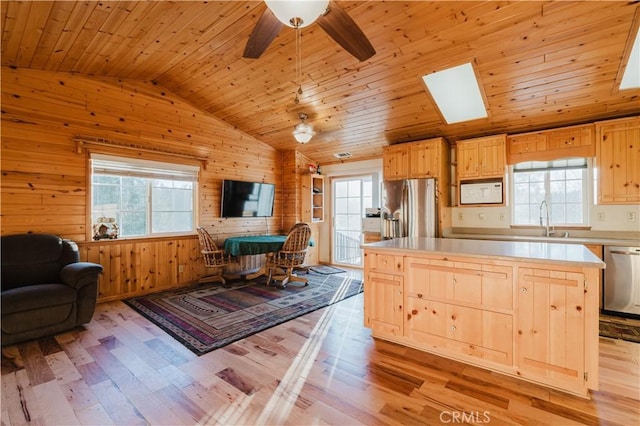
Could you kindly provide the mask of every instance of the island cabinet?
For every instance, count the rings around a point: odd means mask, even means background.
[[[406,314],[405,336],[412,340],[429,344],[444,351],[451,351],[511,366],[513,355],[513,318],[512,267],[494,265],[471,262],[467,259],[406,257],[407,275],[405,299]]]
[[[587,379],[585,359],[582,349],[586,348],[584,331],[585,323],[585,288],[586,274],[570,270],[523,267],[518,269],[517,294],[519,311],[517,324],[518,374],[523,377],[569,389],[580,389]]]
[[[404,278],[403,274],[404,268],[402,256],[398,256],[372,253],[366,255],[364,261],[367,274],[365,281],[365,326],[370,328],[380,335],[403,336],[403,310],[404,301],[403,296]]]
[[[365,325],[372,329],[373,336],[478,366],[582,396],[598,386],[598,290],[603,262],[582,245],[419,238],[403,238],[362,245],[365,251]]]

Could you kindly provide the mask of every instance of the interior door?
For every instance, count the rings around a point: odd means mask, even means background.
[[[373,206],[373,194],[372,175],[354,177],[334,178],[332,182],[333,186],[333,227],[332,250],[332,263],[360,267],[364,264],[361,246],[362,240],[362,219],[365,215],[365,209]]]

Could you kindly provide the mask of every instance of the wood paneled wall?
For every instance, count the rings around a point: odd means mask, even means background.
[[[100,286],[100,300],[126,297],[195,281],[206,272],[200,259],[197,237],[193,236],[170,238],[95,242],[90,240],[88,193],[88,150],[77,151],[73,138],[79,135],[117,140],[152,149],[162,149],[208,159],[201,170],[199,193],[199,224],[207,228],[220,244],[228,236],[281,232],[284,218],[292,214],[289,206],[283,214],[283,187],[290,184],[283,179],[283,154],[201,111],[152,82],[128,81],[104,78],[89,78],[71,74],[2,67],[2,121],[1,196],[2,234],[33,232],[53,233],[80,243],[83,260],[98,262],[105,267]],[[266,219],[225,219],[220,217],[220,197],[223,178],[275,183],[277,188],[274,217]],[[156,159],[171,156],[123,150],[122,155]],[[184,271],[178,273],[179,265],[184,265]]]
[[[283,153],[283,179],[282,177],[284,191],[283,196],[283,229],[287,230],[297,223],[301,221],[302,204],[301,204],[302,176],[309,173],[309,165],[312,164],[318,166],[317,162],[297,151],[288,151]],[[318,245],[320,240],[318,223],[309,223],[312,231],[312,237],[315,242],[315,246],[309,248],[306,257],[305,264],[312,265],[318,264]]]

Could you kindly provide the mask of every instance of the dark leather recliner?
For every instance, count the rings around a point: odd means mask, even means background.
[[[1,237],[1,342],[3,346],[62,332],[91,321],[96,306],[98,278],[103,269],[101,265],[87,262],[79,262],[78,246],[74,242],[49,234],[18,234]]]

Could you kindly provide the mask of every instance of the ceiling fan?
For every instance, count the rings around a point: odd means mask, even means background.
[[[249,38],[243,54],[244,58],[259,58],[279,33],[284,25],[298,29],[317,21],[321,28],[336,42],[352,55],[361,61],[365,61],[375,54],[376,52],[366,36],[349,15],[339,6],[337,1],[324,0],[320,1],[299,1],[265,0],[267,7],[258,21]]]

